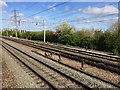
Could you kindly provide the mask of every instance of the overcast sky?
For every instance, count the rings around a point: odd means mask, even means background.
[[[118,11],[119,13],[118,7],[118,3],[116,2],[68,2],[63,4],[63,2],[10,2],[0,1],[0,8],[2,8],[2,10],[0,12],[1,16],[2,14],[1,20],[2,18],[2,27],[0,23],[0,28],[14,28],[15,27],[14,24],[13,20],[14,20],[13,16],[13,11],[14,9],[17,10],[17,20],[21,20],[21,24],[19,28],[33,31],[38,31],[42,30],[42,23],[44,19],[45,21],[45,25],[46,29],[50,29],[53,30],[57,27],[56,26],[63,22],[67,22],[73,26],[78,30],[79,30],[82,28],[93,28],[106,30],[108,28],[114,23],[117,21],[118,17]],[[39,25],[36,25],[36,22],[41,22],[37,24]],[[54,7],[55,6],[57,7]]]

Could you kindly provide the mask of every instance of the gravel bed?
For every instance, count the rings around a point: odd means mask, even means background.
[[[51,82],[49,83],[51,83],[57,88],[83,88],[79,85],[77,85],[73,82],[68,79],[69,78],[64,77],[51,69],[43,65],[32,59],[25,55],[20,53],[21,52],[15,51],[17,52],[13,52],[13,49],[9,49],[20,58],[21,58],[22,61],[31,67],[33,68],[31,69],[34,69],[36,71],[42,76],[49,81]]]
[[[2,64],[3,64],[2,70],[3,69],[2,77],[3,79],[2,84],[2,88],[17,88],[18,86],[16,80],[14,76],[7,66],[5,62],[4,60]]]
[[[93,56],[90,56],[90,54],[88,55],[88,53],[83,52],[77,53],[79,52],[75,52],[76,54],[83,55],[84,57],[84,54],[86,58],[88,56],[89,58],[93,58],[94,60],[94,58],[102,61],[108,62],[112,64],[112,63],[116,65],[117,64],[119,63],[117,61],[113,61],[101,58],[99,58],[103,56],[97,55],[95,55],[91,54]],[[60,48],[60,50],[61,50],[68,51],[69,53],[68,48],[63,48],[52,45],[53,46],[49,45],[51,46],[44,44],[43,43],[43,47],[46,46],[48,46],[50,48],[56,48],[56,50]],[[99,57],[95,57],[98,56],[99,56]],[[41,43],[40,45],[42,45]],[[72,52],[71,50],[70,52]],[[67,49],[68,50],[66,50],[66,49]]]
[[[116,84],[119,82],[120,75],[116,74],[117,73],[112,73],[109,71],[97,68],[87,64],[84,64],[84,65],[83,69],[81,66],[81,62],[77,62],[73,60],[67,58],[61,57],[62,58],[61,61],[63,63],[76,68],[76,69],[80,69],[81,68],[86,72],[90,73],[94,75],[102,78]],[[55,60],[57,59],[53,56],[53,57]],[[42,51],[38,51],[39,53]]]
[[[52,61],[48,61],[48,60],[41,59],[41,61],[51,66],[52,67],[56,68],[57,70],[62,71],[62,72],[67,74],[68,75],[69,75],[73,78],[78,80],[84,83],[85,85],[86,83],[89,87],[93,88],[97,87],[101,88],[99,87],[104,88],[112,88],[114,87],[101,81],[95,79],[82,73],[80,73],[78,72],[63,66],[59,64]],[[33,56],[37,54],[32,55],[34,54],[29,52],[30,53],[28,54]],[[24,50],[22,48],[19,49]],[[39,60],[39,57],[35,57],[38,58]],[[17,46],[16,46],[17,48],[19,47]],[[24,51],[27,53],[25,50]],[[14,44],[13,46],[15,46]]]
[[[113,83],[118,84],[120,80],[120,75],[119,75],[115,73],[113,73],[109,71],[97,68],[87,64],[84,64],[84,69],[83,67],[84,71],[85,71],[94,75],[100,77]],[[82,68],[81,67],[81,62],[77,62],[73,60],[63,57],[61,57],[61,62],[74,67],[78,69]],[[45,52],[41,50],[40,50],[30,47],[20,44],[10,41],[6,40],[7,41],[10,43],[14,43],[12,44],[19,46],[23,49],[25,49],[30,52],[32,51],[30,50],[34,50],[44,55]],[[52,58],[56,60],[58,60],[58,56],[57,55],[53,55]],[[41,57],[38,55],[37,55],[37,56]]]
[[[56,47],[56,48],[52,46],[48,46],[49,45],[44,44],[46,45],[42,44],[44,45],[39,44],[40,46],[44,48],[45,47],[46,48],[47,45],[47,48],[47,49],[51,49],[64,52],[78,55],[79,56],[89,58],[100,61],[107,62],[111,64],[119,65],[118,64],[118,62],[114,61],[109,61],[111,60],[104,59],[97,57],[95,57],[83,54],[79,53],[69,52],[70,51],[63,49],[65,48],[60,48],[60,51],[59,48]],[[24,40],[23,42],[25,42]]]
[[[38,85],[37,85],[33,78],[31,78],[31,76],[27,73],[26,72],[26,71],[22,69],[22,66],[21,68],[17,62],[16,62],[14,58],[9,55],[8,53],[3,51],[3,57],[4,59],[3,60],[5,61],[6,65],[9,69],[6,70],[9,70],[12,76],[12,77],[7,78],[6,81],[9,82],[5,84],[5,89],[6,87],[11,88],[42,88]],[[7,77],[9,76],[6,76],[10,74],[6,72],[6,75],[5,73],[3,77]],[[12,82],[12,86],[8,84],[11,84]],[[11,78],[15,77],[14,78],[14,79]],[[10,78],[10,82],[9,80]]]

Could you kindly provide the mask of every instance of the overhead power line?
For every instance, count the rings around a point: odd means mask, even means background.
[[[116,15],[116,13],[110,13],[112,14],[108,14],[97,16],[90,18],[92,17],[88,18],[84,18],[79,20],[75,19],[77,20],[71,20],[70,22],[83,21],[93,19],[104,17],[114,15]]]
[[[71,11],[70,9],[69,14],[68,12],[65,16],[64,14],[66,13],[64,13],[61,15],[57,14],[60,16],[51,17],[50,15],[51,18],[49,19],[55,19],[60,18],[66,16],[73,16],[71,15],[80,14],[78,12],[80,11],[76,10],[78,11],[71,12]],[[115,3],[106,4],[109,5],[114,5],[119,4],[115,2]],[[105,6],[104,4],[102,7]]]
[[[25,18],[28,18],[36,15],[47,11],[54,8],[55,7],[57,7],[66,3],[67,3],[69,2],[65,2],[58,4],[46,9],[36,13],[31,15]]]
[[[39,3],[36,2],[32,4],[25,8],[23,12],[22,13],[24,12],[35,5]]]

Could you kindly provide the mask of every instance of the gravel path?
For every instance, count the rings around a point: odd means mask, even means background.
[[[118,83],[120,79],[119,80],[120,76],[120,75],[113,73],[110,72],[105,70],[99,69],[90,65],[86,64],[84,64],[84,69],[85,71],[90,73],[96,76],[98,76],[104,79],[112,82],[116,84]],[[74,67],[78,69],[80,69],[81,65],[81,63],[79,62],[77,62],[73,60],[67,58],[61,57],[61,62],[69,65]],[[26,50],[31,52],[31,50],[35,50],[44,55],[45,52],[37,49],[33,48],[23,45],[10,41],[6,40],[9,41],[7,42],[14,43],[14,45],[20,46],[21,48],[26,49]],[[53,55],[52,59],[53,58],[55,59],[58,60],[58,56],[57,55]]]

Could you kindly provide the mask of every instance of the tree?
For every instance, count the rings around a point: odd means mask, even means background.
[[[94,37],[88,37],[90,36],[86,37],[85,36],[82,40],[81,39],[80,46],[87,49],[94,49],[95,45],[95,41]]]
[[[76,32],[78,33],[76,33],[78,38],[77,41],[77,46],[83,47],[86,48],[93,49],[95,47],[94,42],[95,42],[94,37],[94,31],[90,29],[84,28],[79,31]]]
[[[119,22],[120,19],[117,20],[119,21],[115,23],[111,26],[109,30],[110,30],[112,31],[113,35],[113,40],[112,38],[113,46],[113,50],[112,51],[113,53],[118,55],[119,54],[120,56],[120,20]],[[111,29],[112,29],[113,30],[111,30]]]
[[[71,25],[66,22],[63,22],[62,24],[57,27],[56,31],[56,35],[58,39],[58,42],[64,44],[76,45],[76,37],[75,33],[76,31],[74,27],[70,26]]]
[[[56,38],[54,32],[49,30],[46,30],[46,41],[49,42],[56,42]]]
[[[66,45],[71,45],[75,46],[76,44],[77,37],[76,34],[72,33],[74,34],[66,34],[62,36],[58,39],[61,41],[59,42]]]
[[[69,26],[71,25],[66,22],[63,22],[63,23],[58,26],[57,26],[56,30],[56,34],[59,38],[61,35],[65,35],[66,34],[75,32],[75,28],[74,28],[71,26]]]

